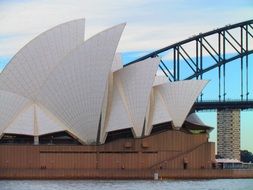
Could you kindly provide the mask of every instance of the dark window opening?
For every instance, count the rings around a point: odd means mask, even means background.
[[[4,134],[2,138],[0,139],[0,143],[3,144],[34,144],[34,137],[32,136],[26,135],[10,134]]]
[[[131,129],[129,127],[128,129],[124,129],[115,131],[109,132],[106,139],[106,143],[116,140],[124,138],[124,139],[127,138],[131,138],[133,139],[134,137]]]
[[[185,121],[181,129],[179,130],[186,132],[186,133],[195,134],[203,134],[208,133],[208,129],[212,129],[209,127],[195,124]]]
[[[64,132],[59,132],[43,135],[39,137],[39,143],[42,144],[50,144],[48,145],[55,144],[63,144],[80,145],[81,143],[79,141],[74,138],[69,134],[67,132],[63,131]]]
[[[165,122],[167,123],[163,123],[154,125],[153,126],[151,133],[151,134],[155,134],[163,132],[170,130],[172,130],[172,123],[170,122]]]
[[[184,170],[186,170],[188,166],[188,163],[184,162],[183,165]]]

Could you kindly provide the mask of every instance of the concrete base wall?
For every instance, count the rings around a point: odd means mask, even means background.
[[[194,135],[179,131],[175,131],[171,130],[147,137],[138,139],[120,139],[103,145],[93,146],[89,145],[85,146],[81,145],[74,146],[62,145],[4,145],[0,145],[0,178],[82,178],[125,179],[129,178],[148,179],[153,178],[154,173],[158,172],[160,176],[167,178],[203,178],[209,177],[213,178],[225,176],[230,177],[236,176],[230,171],[220,171],[224,174],[217,173],[218,170],[212,170],[212,164],[215,159],[214,147],[214,143],[208,142],[208,134],[202,134]],[[247,176],[243,170],[241,177]],[[249,176],[252,176],[250,172]]]

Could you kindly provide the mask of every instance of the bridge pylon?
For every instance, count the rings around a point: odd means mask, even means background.
[[[221,110],[217,110],[217,154],[222,157],[224,158],[235,159],[240,160],[240,109],[219,109]]]

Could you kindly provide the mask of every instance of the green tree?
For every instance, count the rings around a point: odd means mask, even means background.
[[[247,150],[242,150],[240,151],[241,161],[244,162],[252,162],[253,164],[253,154]]]

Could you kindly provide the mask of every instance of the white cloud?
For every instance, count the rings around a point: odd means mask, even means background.
[[[186,7],[187,1],[183,0],[178,1],[174,0],[127,0],[123,1],[113,0],[55,0],[28,0],[26,1],[7,1],[0,4],[0,56],[7,55],[13,55],[29,41],[37,35],[46,30],[56,25],[73,19],[86,17],[86,39],[106,28],[122,22],[127,22],[127,26],[123,34],[118,50],[121,51],[128,51],[132,50],[145,51],[158,49],[173,43],[184,39],[194,34],[207,31],[214,28],[222,26],[229,23],[234,23],[252,17],[252,7],[248,8],[237,9],[237,11],[226,10],[226,11],[215,12],[215,14],[208,14],[215,11],[207,5],[203,5],[202,10]]]

